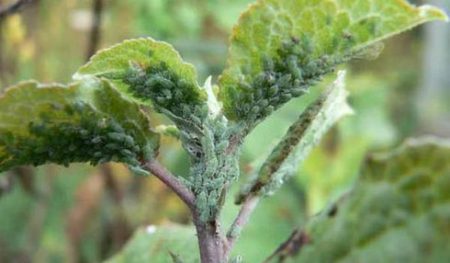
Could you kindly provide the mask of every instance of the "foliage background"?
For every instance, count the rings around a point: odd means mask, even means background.
[[[237,245],[236,254],[243,253],[249,262],[259,262],[269,255],[291,232],[294,227],[301,226],[305,218],[320,211],[328,201],[350,187],[367,151],[381,150],[399,144],[407,137],[425,134],[433,134],[450,137],[450,76],[450,32],[448,26],[432,23],[396,37],[386,42],[384,51],[376,61],[357,61],[347,66],[349,73],[347,81],[351,94],[350,101],[356,112],[333,128],[300,169],[297,176],[272,198],[264,200]],[[132,176],[126,168],[115,163],[97,168],[78,163],[67,168],[49,165],[36,168],[22,167],[0,177],[0,262],[97,262],[115,255],[137,229],[153,225],[169,227],[175,223],[189,224],[190,220],[187,210],[171,192],[152,177],[145,178]],[[216,77],[224,67],[228,35],[239,14],[251,0],[102,0],[100,39],[96,48],[107,47],[125,39],[147,36],[172,43],[185,59],[198,67],[200,84],[210,75]],[[91,38],[93,0],[35,0],[20,13],[0,20],[0,84],[1,90],[14,82],[30,78],[48,82],[69,82],[72,73],[86,61]],[[289,103],[252,132],[244,147],[241,166],[243,172],[242,179],[266,155],[303,108],[316,97],[322,87],[318,87],[311,94]],[[186,175],[188,167],[187,158],[176,141],[170,138],[163,138],[160,158],[175,174]],[[226,222],[231,222],[236,210],[230,199],[222,216]],[[450,0],[424,1],[449,9]],[[162,123],[168,121],[156,114],[152,121]],[[0,5],[5,6],[14,1],[1,0]]]

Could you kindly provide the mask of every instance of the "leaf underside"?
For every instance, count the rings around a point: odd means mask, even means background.
[[[285,135],[265,161],[255,175],[255,179],[243,189],[237,198],[236,203],[241,203],[250,195],[270,195],[282,185],[287,180],[289,176],[293,175],[301,163],[307,156],[313,146],[317,144],[323,135],[339,120],[344,116],[353,113],[350,107],[347,103],[347,97],[348,93],[345,88],[344,78],[345,76],[345,71],[340,71],[336,80],[329,88],[327,92],[316,101],[309,106],[291,126]]]
[[[8,89],[0,98],[0,172],[19,165],[39,165],[49,162],[66,165],[72,162],[88,162],[94,164],[110,161],[118,161],[126,163],[134,167],[138,166],[141,160],[151,158],[158,145],[158,136],[150,130],[147,118],[140,110],[138,105],[126,99],[106,81],[101,81],[92,79],[81,84],[77,83],[66,86],[58,84],[41,85],[33,81],[24,82]]]
[[[335,66],[354,57],[369,56],[379,48],[371,48],[376,42],[425,22],[433,20],[447,20],[446,15],[438,9],[429,6],[415,7],[402,0],[382,1],[366,0],[259,0],[243,13],[233,31],[231,37],[227,67],[219,79],[220,97],[224,105],[224,112],[229,119],[245,121],[251,126],[294,97],[302,96],[309,87],[317,82],[326,74],[334,70]]]
[[[450,142],[436,139],[408,141],[404,146],[390,153],[371,157],[366,162],[359,179],[353,190],[333,208],[323,213],[309,223],[305,230],[310,242],[302,248],[296,262],[446,262],[450,257]]]

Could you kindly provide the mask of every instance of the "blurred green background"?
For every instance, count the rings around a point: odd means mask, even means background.
[[[356,114],[346,118],[330,131],[300,169],[295,177],[271,198],[264,199],[238,243],[235,254],[244,254],[248,262],[259,262],[284,241],[295,227],[301,226],[305,218],[318,212],[331,200],[349,188],[357,175],[360,163],[367,152],[381,150],[398,144],[407,137],[428,134],[450,137],[450,27],[442,23],[432,23],[393,38],[385,43],[385,51],[374,61],[359,60],[347,65],[347,86],[351,93],[350,102]],[[50,165],[37,168],[21,167],[0,176],[0,262],[97,262],[109,258],[118,252],[138,228],[153,225],[190,224],[189,212],[172,193],[154,178],[134,177],[123,165],[111,164],[95,168],[80,163],[66,168]],[[172,43],[185,59],[197,66],[200,84],[211,74],[215,80],[225,66],[228,36],[241,11],[252,1],[248,0],[34,0],[23,8],[20,13],[0,19],[0,84],[1,90],[20,80],[35,79],[45,82],[69,82],[73,72],[86,61],[93,51],[132,38],[149,36]],[[334,76],[330,76],[321,86],[312,88],[311,93],[288,104],[255,129],[246,141],[242,154],[242,180],[261,162],[292,122],[306,106]],[[188,160],[179,143],[170,138],[163,138],[160,159],[177,175],[186,175],[188,171]],[[222,215],[226,224],[230,223],[237,210],[230,197]],[[433,3],[449,11],[450,0],[415,1],[415,4]],[[153,115],[153,122],[166,122],[161,116]],[[16,1],[0,0],[1,8]]]

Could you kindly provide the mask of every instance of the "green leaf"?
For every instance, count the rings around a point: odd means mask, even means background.
[[[243,13],[232,33],[227,67],[219,79],[220,97],[223,102],[225,114],[229,119],[239,120],[251,126],[294,97],[302,96],[308,88],[334,69],[336,65],[346,61],[353,57],[372,56],[373,50],[381,50],[377,47],[367,48],[379,41],[423,23],[434,20],[447,20],[446,15],[438,9],[429,6],[415,7],[402,0],[359,0],[259,0]]]
[[[302,248],[296,262],[447,262],[450,256],[450,142],[436,139],[423,139],[421,140],[411,140],[401,147],[389,153],[369,156],[362,170],[361,176],[351,192],[345,196],[335,205],[312,220],[304,230],[310,242]]]
[[[191,119],[193,114],[197,116],[202,116],[207,113],[206,104],[206,93],[198,86],[196,71],[192,65],[184,62],[178,53],[168,43],[156,41],[150,38],[139,38],[141,39],[128,40],[99,52],[91,58],[89,62],[80,68],[74,76],[74,79],[81,79],[87,76],[94,76],[106,78],[114,82],[120,91],[130,98],[140,103],[153,105],[156,110],[167,114],[172,118],[184,118]]]
[[[158,145],[158,136],[150,130],[148,119],[140,110],[138,105],[124,98],[109,82],[91,79],[81,83],[77,83],[66,86],[59,84],[42,85],[32,81],[24,82],[10,88],[0,98],[0,172],[15,166],[31,164],[36,166],[49,162],[66,165],[72,162],[89,162],[93,164],[110,161],[118,161],[126,163],[133,167],[138,167],[141,160],[151,158]]]
[[[313,146],[317,144],[322,136],[340,119],[344,116],[353,113],[346,100],[347,94],[344,85],[345,71],[339,71],[337,80],[332,84],[327,92],[305,110],[289,129],[278,145],[275,148],[254,176],[254,178],[250,184],[246,185],[237,198],[236,202],[241,203],[249,196],[267,195],[271,194],[281,186],[288,178],[296,172],[299,165],[307,156]]]
[[[194,228],[185,226],[175,225],[169,225],[167,226],[150,226],[138,230],[126,245],[117,255],[106,261],[106,263],[135,263],[148,262],[161,263],[174,262],[174,259],[180,259],[187,263],[200,262],[198,251],[198,247],[196,238]]]

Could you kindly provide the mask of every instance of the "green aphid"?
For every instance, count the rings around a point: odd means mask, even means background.
[[[140,147],[136,144],[132,146],[132,150],[137,153],[140,152],[141,148],[140,150]],[[150,147],[149,151],[152,152],[152,150]]]
[[[173,91],[174,99],[177,100],[182,100],[183,98],[183,94],[181,90],[179,89],[174,89]]]
[[[111,132],[107,134],[107,137],[112,140],[114,141],[121,142],[125,140],[125,135],[122,133],[115,132]]]
[[[274,62],[271,58],[267,56],[263,56],[262,60],[263,62],[263,69],[267,71],[273,71],[274,69]]]
[[[258,105],[260,108],[264,108],[268,106],[269,105],[269,101],[266,99],[262,99],[264,100],[259,101]]]
[[[187,114],[191,114],[191,109],[188,105],[183,103],[181,107],[184,114],[189,115]]]
[[[278,85],[274,85],[270,86],[270,87],[268,91],[269,96],[273,96],[278,93],[279,89]]]
[[[102,142],[102,138],[99,136],[97,136],[93,138],[92,137],[91,142],[94,144],[98,144]]]
[[[292,97],[292,95],[287,93],[284,93],[280,95],[280,99],[283,103],[289,101]]]
[[[135,155],[135,154],[129,150],[127,149],[121,149],[120,152],[123,156],[128,157],[133,157],[134,159]]]
[[[166,100],[166,98],[161,96],[157,96],[156,98],[155,96],[155,101],[159,104],[165,104]]]
[[[167,89],[162,89],[161,91],[162,93],[166,98],[168,100],[172,99],[172,94],[170,90],[166,88]]]
[[[72,144],[70,144],[67,150],[71,152],[75,151],[75,149],[76,151],[78,147],[76,145]]]
[[[103,154],[101,151],[97,151],[93,153],[93,157],[96,158],[100,158],[104,155]]]
[[[177,83],[177,86],[179,86],[179,88],[184,89],[189,89],[191,85],[185,80],[183,79],[179,79]]]
[[[123,141],[125,145],[129,146],[133,146],[135,143],[134,139],[132,139],[134,138],[128,135],[124,135],[123,137]]]
[[[86,107],[85,103],[81,102],[82,101],[78,101],[74,103],[73,104],[73,108],[76,112],[80,113],[84,113],[83,112],[86,108]]]
[[[84,138],[87,137],[89,135],[89,131],[85,129],[81,129],[77,132]]]
[[[305,53],[309,54],[313,52],[314,50],[314,46],[313,42],[311,38],[305,35],[305,36],[302,37],[300,41],[300,44],[302,48],[305,52]]]
[[[109,126],[111,130],[116,132],[123,133],[124,131],[124,130],[118,123],[114,121],[110,121],[109,124]]]
[[[147,176],[151,174],[147,171],[136,165],[137,166],[133,165],[129,165],[131,166],[128,166],[131,171],[136,175],[141,176]]]
[[[278,79],[277,84],[278,86],[282,87],[286,87],[290,86],[290,82],[292,78],[292,75],[290,74],[286,74],[284,75],[280,78]]]
[[[261,73],[259,74],[254,78],[253,85],[256,88],[254,89],[265,86],[266,82],[266,75],[265,73]]]
[[[273,72],[266,72],[264,76],[265,78],[265,82],[266,80],[268,84],[271,85],[275,84],[276,80],[276,79],[272,73]]]
[[[260,109],[259,107],[255,105],[255,106],[252,107],[251,111],[254,115],[255,114],[259,113]]]
[[[257,100],[261,99],[263,96],[263,89],[261,88],[259,88],[255,90],[254,94],[255,98],[253,99]]]
[[[114,143],[109,143],[105,145],[105,148],[109,150],[116,150],[121,149],[121,147]]]
[[[154,78],[160,86],[165,89],[174,89],[175,87],[174,83],[168,79],[164,78],[165,77],[159,76],[158,75],[154,77]]]
[[[143,89],[141,88],[140,90],[144,90],[148,88],[152,89],[157,86],[159,85],[159,78],[157,78],[154,76],[150,76],[145,82],[144,88]]]
[[[229,144],[228,140],[225,140],[223,141],[217,145],[216,146],[215,148],[216,152],[221,153],[225,151]]]
[[[302,88],[295,88],[291,90],[291,92],[292,96],[297,97],[302,95],[305,94],[306,90]]]
[[[242,82],[239,82],[239,86],[241,89],[248,90],[252,90],[252,86],[248,83],[244,81],[240,81]]]
[[[195,115],[191,115],[189,116],[192,121],[196,124],[198,125],[202,125],[202,120],[196,116]]]
[[[98,163],[104,163],[108,162],[112,159],[111,156],[107,156],[100,158],[98,161]]]

